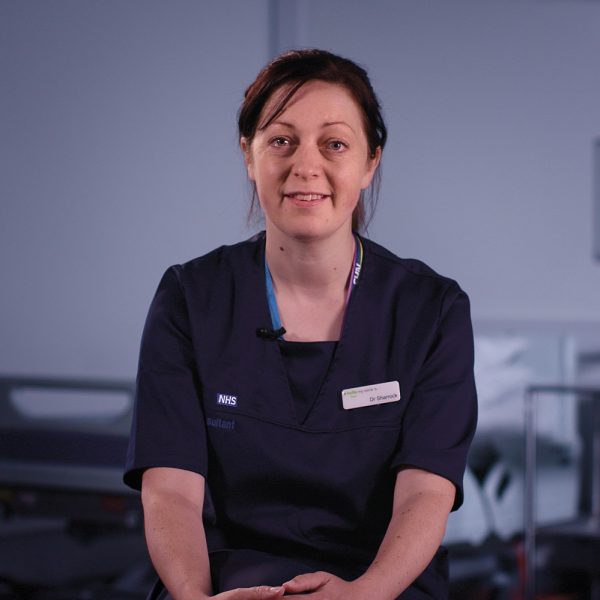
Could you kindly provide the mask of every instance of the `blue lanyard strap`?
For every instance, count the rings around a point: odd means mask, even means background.
[[[277,331],[282,327],[279,313],[274,291],[272,277],[266,259],[266,251],[265,253],[265,273],[267,297],[271,317],[273,330]],[[278,338],[282,340],[282,337]]]
[[[272,277],[268,266],[265,251],[265,276],[267,297],[273,330],[278,331],[282,326],[274,290]],[[353,266],[350,274],[350,278],[346,300],[346,307],[349,302],[350,296],[354,288],[357,284],[360,276],[364,256],[364,252],[362,242],[357,234],[354,234],[355,240],[355,253]],[[282,335],[277,339],[283,339]]]

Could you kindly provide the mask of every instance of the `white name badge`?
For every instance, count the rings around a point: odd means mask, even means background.
[[[343,407],[347,410],[362,407],[377,405],[399,401],[401,397],[399,383],[398,381],[391,381],[382,383],[364,386],[342,390],[342,397]]]

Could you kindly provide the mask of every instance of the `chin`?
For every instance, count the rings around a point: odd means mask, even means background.
[[[279,229],[283,235],[290,237],[299,241],[306,241],[324,239],[337,235],[342,230],[346,229],[346,223],[336,226],[320,222],[314,223],[302,223],[292,227],[288,226]],[[351,221],[347,225],[348,231],[351,231]]]

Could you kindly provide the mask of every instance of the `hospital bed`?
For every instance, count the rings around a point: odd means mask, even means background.
[[[463,508],[450,516],[444,541],[449,548],[451,578],[457,581],[487,581],[488,588],[497,590],[496,597],[503,597],[503,590],[517,589],[522,583],[518,567],[523,564],[527,491],[525,472],[525,394],[532,382],[569,382],[575,375],[575,361],[576,347],[570,338],[545,332],[510,333],[490,331],[476,335],[476,376],[480,409],[478,430],[471,449],[464,481],[465,501]],[[580,504],[579,465],[580,437],[577,430],[576,402],[566,396],[548,399],[538,420],[536,481],[537,485],[536,526],[547,526],[576,518]]]
[[[141,598],[151,576],[143,537],[141,508],[138,494],[128,489],[121,480],[132,411],[134,386],[132,382],[102,381],[20,377],[0,377],[0,598]],[[57,590],[66,590],[63,597]]]

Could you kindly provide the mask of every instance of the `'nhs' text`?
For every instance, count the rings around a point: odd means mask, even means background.
[[[237,407],[237,396],[222,394],[218,393],[217,396],[217,404],[227,406],[233,407]]]

